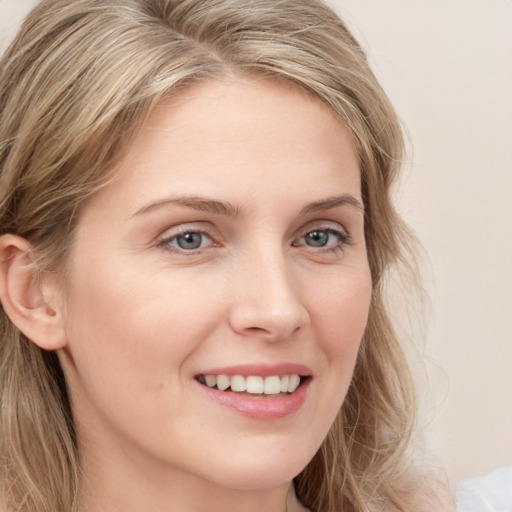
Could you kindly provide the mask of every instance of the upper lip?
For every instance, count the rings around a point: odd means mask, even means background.
[[[312,370],[308,367],[304,365],[295,363],[280,363],[278,364],[245,364],[213,368],[202,371],[197,375],[224,375],[231,376],[235,375],[248,376],[260,376],[264,377],[271,376],[282,376],[295,374],[301,376],[312,376]]]

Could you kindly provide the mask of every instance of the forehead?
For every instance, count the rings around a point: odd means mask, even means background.
[[[297,196],[311,195],[312,189],[317,189],[319,198],[347,192],[360,197],[360,178],[358,158],[351,132],[335,112],[313,95],[286,81],[250,77],[230,77],[197,83],[162,101],[152,112],[138,137],[134,140],[121,165],[114,185],[118,194],[128,193],[140,207],[160,193],[202,195],[232,200],[234,196],[239,196],[241,201],[254,198],[256,191],[264,191],[270,197],[272,189],[286,195],[294,190]]]

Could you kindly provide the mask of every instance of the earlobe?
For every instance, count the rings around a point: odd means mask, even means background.
[[[62,348],[66,345],[66,337],[61,315],[56,305],[52,303],[50,289],[46,278],[41,278],[33,267],[34,259],[31,245],[27,240],[15,235],[8,234],[0,237],[0,299],[3,309],[10,319],[26,337],[44,350],[54,350]]]

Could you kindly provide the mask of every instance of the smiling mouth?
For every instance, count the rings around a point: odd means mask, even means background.
[[[252,395],[269,396],[274,396],[278,395],[283,396],[293,393],[311,377],[308,376],[301,376],[294,374],[279,376],[269,376],[265,377],[252,375],[248,376],[236,375],[229,376],[225,375],[201,375],[196,376],[196,380],[201,384],[220,391]]]

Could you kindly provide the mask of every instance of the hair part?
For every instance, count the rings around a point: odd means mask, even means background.
[[[365,233],[373,286],[369,319],[350,388],[342,408],[319,452],[296,479],[297,497],[315,512],[368,511],[384,504],[398,510],[411,510],[412,490],[405,485],[406,451],[414,424],[414,392],[408,367],[384,303],[384,276],[393,263],[407,263],[409,233],[393,207],[389,194],[403,159],[403,138],[398,118],[369,67],[364,53],[340,19],[319,0],[72,0],[43,0],[30,14],[0,63],[0,234],[13,233],[28,239],[36,249],[38,272],[51,272],[63,268],[83,203],[111,179],[115,169],[152,110],[165,97],[198,81],[234,74],[253,74],[290,81],[327,103],[350,128],[359,153],[365,217]],[[80,477],[78,452],[66,385],[55,353],[41,351],[13,326],[4,311],[0,309],[0,490],[17,511],[30,512],[46,510],[67,512],[75,510]]]

